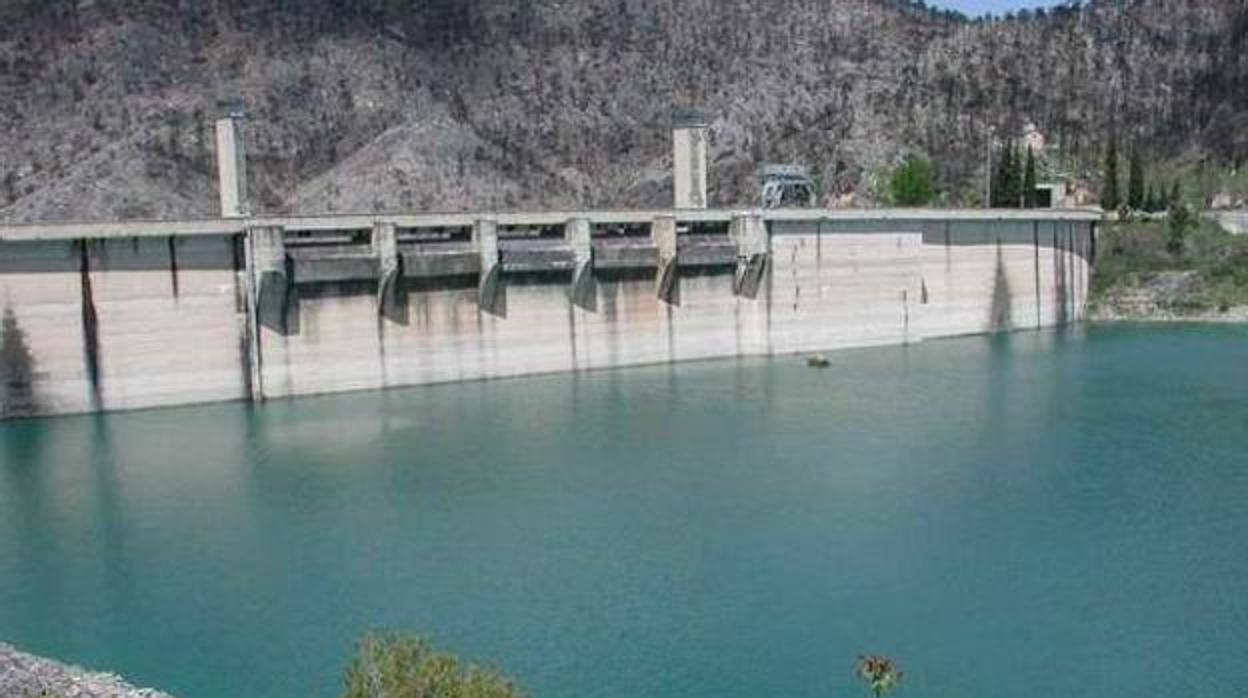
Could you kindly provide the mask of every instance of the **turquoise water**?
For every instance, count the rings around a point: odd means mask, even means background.
[[[1233,696],[1248,690],[1248,328],[1118,327],[949,341],[833,354],[828,370],[807,369],[800,359],[708,363],[299,400],[12,423],[0,426],[0,639],[187,696],[333,696],[353,639],[371,627],[415,630],[447,649],[498,664],[536,696],[823,697],[861,695],[851,669],[859,652],[890,653],[905,669],[905,697]]]

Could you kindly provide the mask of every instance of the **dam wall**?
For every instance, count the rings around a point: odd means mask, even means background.
[[[1089,212],[909,211],[792,211],[553,212],[540,214],[319,217],[0,227],[0,418],[155,407],[229,400],[263,400],[325,393],[726,357],[769,356],[917,342],[947,336],[1060,326],[1083,317],[1098,216]]]

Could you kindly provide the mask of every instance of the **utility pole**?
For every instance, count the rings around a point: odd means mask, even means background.
[[[993,163],[992,152],[993,141],[995,132],[995,126],[990,125],[987,130],[986,147],[985,194],[984,208],[992,208],[992,180],[993,176],[992,167]]]

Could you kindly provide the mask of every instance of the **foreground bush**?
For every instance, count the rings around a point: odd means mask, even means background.
[[[876,698],[882,698],[897,688],[901,681],[903,674],[891,658],[880,655],[860,656],[856,672],[861,679],[865,681],[872,695]]]
[[[524,695],[507,679],[494,671],[463,664],[454,656],[435,652],[420,639],[395,635],[368,634],[358,643],[356,656],[346,671],[343,698],[520,698]]]

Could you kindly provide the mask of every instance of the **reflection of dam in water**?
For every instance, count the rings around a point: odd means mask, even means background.
[[[1075,211],[793,210],[753,211],[673,210],[665,211],[292,217],[0,227],[0,411],[7,416],[135,408],[223,400],[244,400],[720,357],[770,355],[909,342],[944,336],[1059,325],[1080,318],[1085,302],[1096,214]]]

